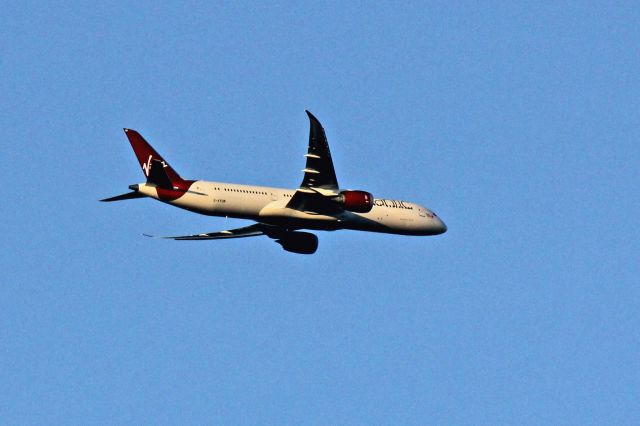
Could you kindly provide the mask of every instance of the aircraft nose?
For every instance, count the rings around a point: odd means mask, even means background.
[[[434,222],[433,226],[434,226],[435,235],[442,234],[446,232],[447,231],[447,227],[445,223],[439,218],[434,216],[433,220]]]

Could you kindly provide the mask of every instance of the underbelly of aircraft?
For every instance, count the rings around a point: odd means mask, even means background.
[[[268,205],[259,212],[259,216],[256,220],[266,223],[289,228],[298,228],[324,230],[334,230],[342,228],[342,223],[338,217],[320,214],[312,212],[306,212],[279,206],[270,206]]]

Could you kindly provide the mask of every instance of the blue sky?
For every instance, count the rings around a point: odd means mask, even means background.
[[[0,418],[8,424],[632,424],[640,417],[639,159],[639,7],[632,2],[596,6],[588,2],[375,4],[352,2],[261,3],[153,2],[56,3],[6,4],[0,17],[0,116],[3,193],[0,305]],[[314,256],[292,255],[265,238],[209,242],[173,242],[145,239],[141,233],[176,234],[216,231],[248,222],[200,216],[145,199],[104,205],[96,200],[127,191],[127,185],[144,180],[121,128],[137,128],[184,177],[295,188],[301,180],[308,130],[305,108],[311,110],[326,128],[340,184],[384,197],[411,200],[434,209],[450,227],[446,234],[428,239],[352,232],[319,233],[320,247]]]

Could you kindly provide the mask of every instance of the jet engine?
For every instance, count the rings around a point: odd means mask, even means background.
[[[333,200],[339,204],[343,208],[348,211],[359,213],[368,213],[373,207],[373,203],[374,199],[372,194],[368,192],[359,190],[348,190],[340,192],[338,196],[334,197]]]
[[[296,232],[287,232],[275,241],[280,244],[284,250],[291,252],[302,254],[313,254],[317,250],[318,244],[318,239],[316,235],[310,233],[294,231]]]

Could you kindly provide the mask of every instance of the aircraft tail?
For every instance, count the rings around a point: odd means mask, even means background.
[[[166,161],[137,131],[125,128],[124,130],[136,156],[148,183],[152,183],[161,188],[170,189],[183,189],[189,186],[189,182],[184,180],[180,176]]]

